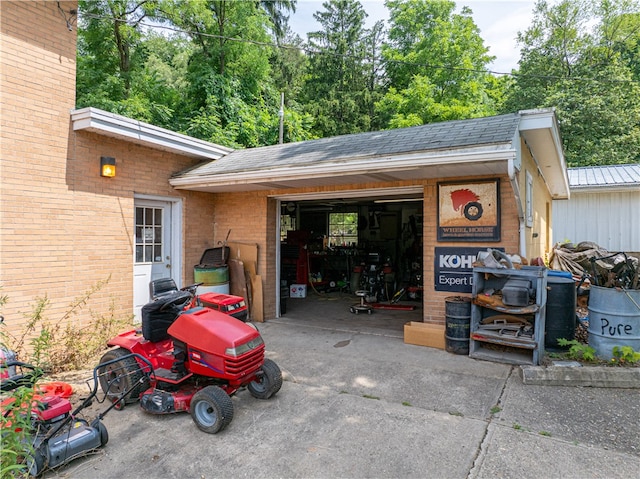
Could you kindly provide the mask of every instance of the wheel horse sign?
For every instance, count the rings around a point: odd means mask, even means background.
[[[438,220],[437,237],[438,241],[500,241],[499,181],[496,179],[465,183],[438,183]]]
[[[472,293],[473,265],[479,251],[486,251],[487,247],[435,247],[435,291],[441,291],[467,293]],[[492,248],[503,251],[503,248]]]

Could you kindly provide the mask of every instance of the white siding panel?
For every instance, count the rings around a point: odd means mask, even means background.
[[[587,193],[579,193],[574,190],[571,194],[571,199],[564,201],[553,201],[552,223],[554,244],[563,241],[568,240],[575,244],[584,241],[591,241],[612,252],[619,251],[640,252],[640,190],[596,193],[592,191]]]

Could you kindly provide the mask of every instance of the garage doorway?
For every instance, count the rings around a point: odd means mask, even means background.
[[[278,316],[284,317],[293,312],[306,318],[331,316],[348,320],[350,316],[349,304],[357,302],[376,305],[374,312],[377,318],[395,315],[402,305],[411,306],[413,311],[422,309],[422,289],[423,251],[422,240],[424,215],[423,206],[423,186],[406,188],[366,190],[280,197],[279,220],[279,247],[278,251],[279,281]],[[331,309],[338,304],[338,309],[327,316],[320,312]],[[365,298],[356,296],[355,291],[367,291]],[[379,309],[386,305],[396,305],[397,309]],[[304,310],[297,307],[305,303]],[[417,320],[415,313],[410,320]],[[403,296],[394,299],[397,293]]]

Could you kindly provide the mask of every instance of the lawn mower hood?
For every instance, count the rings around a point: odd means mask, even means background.
[[[264,344],[258,331],[245,323],[226,314],[206,308],[196,307],[183,312],[178,317],[168,329],[169,335],[178,340],[188,345],[190,349],[196,349],[206,353],[222,356],[239,356],[258,347],[264,348]]]

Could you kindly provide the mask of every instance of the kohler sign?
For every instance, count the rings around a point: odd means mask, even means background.
[[[442,291],[468,293],[472,293],[473,269],[473,264],[476,260],[478,252],[487,250],[487,246],[483,247],[435,247],[435,291]],[[503,248],[492,248],[494,249],[503,250]]]

